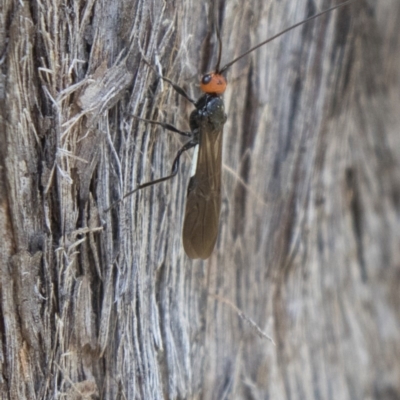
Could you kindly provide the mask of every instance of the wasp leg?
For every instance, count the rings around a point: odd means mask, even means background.
[[[181,155],[186,151],[198,145],[199,141],[197,136],[196,136],[184,145],[178,152],[174,160],[170,175],[151,181],[142,184],[137,187],[133,190],[127,193],[120,199],[111,204],[111,206],[104,211],[107,212],[122,201],[122,200],[140,190],[158,183],[160,183],[171,179],[177,175],[179,168],[179,164]]]
[[[196,104],[196,101],[191,98],[186,92],[185,90],[175,83],[173,82],[169,79],[159,74],[157,70],[144,58],[144,62],[151,68],[152,68],[155,73],[158,77],[159,78],[170,84],[177,93],[185,98],[190,102],[193,104]]]
[[[168,130],[179,134],[187,137],[191,137],[192,136],[192,132],[188,132],[182,131],[170,124],[156,121],[152,120],[144,119],[140,117],[133,115],[131,116],[141,121],[143,121],[154,125],[158,125]]]

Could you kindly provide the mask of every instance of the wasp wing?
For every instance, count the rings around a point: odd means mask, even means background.
[[[183,245],[186,253],[190,258],[195,259],[199,258],[206,259],[211,255],[217,239],[219,223],[219,218],[221,206],[221,178],[222,156],[222,140],[223,124],[217,129],[207,129],[203,126],[199,128],[199,139],[197,163],[194,175],[191,177],[188,188],[186,207],[183,229]]]

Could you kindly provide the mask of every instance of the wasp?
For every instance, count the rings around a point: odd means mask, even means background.
[[[147,123],[159,125],[168,130],[190,138],[188,142],[179,150],[173,162],[172,169],[170,175],[140,185],[133,190],[125,194],[123,198],[114,203],[108,210],[123,199],[144,188],[173,178],[178,174],[181,155],[188,150],[194,148],[194,154],[190,180],[188,184],[186,206],[183,225],[182,240],[184,249],[188,257],[192,259],[206,259],[211,255],[217,239],[221,206],[221,180],[222,158],[223,128],[227,119],[222,96],[226,89],[227,85],[226,73],[231,66],[244,57],[282,35],[327,13],[352,2],[354,0],[349,0],[314,15],[289,27],[251,48],[222,67],[220,65],[222,50],[222,44],[218,28],[217,33],[219,48],[218,60],[214,71],[206,74],[201,78],[200,89],[204,94],[196,101],[190,98],[182,88],[163,76],[158,76],[171,85],[175,91],[193,104],[195,108],[190,115],[190,132],[183,132],[170,124],[134,117]]]

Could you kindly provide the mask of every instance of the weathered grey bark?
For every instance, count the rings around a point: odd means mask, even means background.
[[[218,246],[208,262],[190,261],[182,251],[180,234],[190,159],[184,156],[180,175],[172,181],[142,191],[107,213],[103,212],[112,202],[141,182],[168,174],[181,138],[133,119],[131,114],[169,122],[187,130],[190,107],[143,62],[144,58],[197,97],[197,77],[213,65],[206,56],[215,53],[211,2],[189,1],[176,2],[112,0],[30,1],[4,0],[1,11],[1,134],[0,249],[1,259],[0,390],[2,399],[87,398],[122,399],[400,399],[400,36],[400,3],[396,0],[376,2],[360,0],[282,37],[233,66],[228,76],[230,83],[225,99],[229,118],[224,131],[223,203]],[[223,61],[228,61],[270,35],[337,2],[294,0],[220,1]],[[273,337],[274,346],[263,333]]]

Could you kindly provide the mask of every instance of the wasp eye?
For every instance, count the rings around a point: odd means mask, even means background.
[[[209,84],[210,83],[212,79],[212,75],[211,74],[207,74],[203,76],[201,83],[207,85],[205,84]]]

